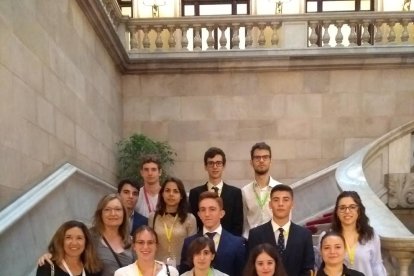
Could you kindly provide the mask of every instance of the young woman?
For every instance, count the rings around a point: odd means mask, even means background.
[[[332,230],[341,234],[345,240],[345,248],[346,252],[345,263],[348,267],[361,272],[367,276],[387,276],[386,271],[382,261],[380,241],[379,236],[375,233],[373,229],[369,224],[369,220],[365,212],[365,208],[357,192],[353,191],[343,191],[337,198],[334,211],[332,225]]]
[[[193,269],[182,274],[182,276],[228,276],[228,274],[223,273],[211,267],[211,264],[216,254],[214,242],[212,239],[205,237],[201,236],[192,241],[189,246],[188,252],[188,256],[189,262],[193,265]]]
[[[156,258],[170,265],[175,267],[180,264],[181,250],[185,238],[196,233],[196,220],[194,216],[188,212],[188,208],[187,197],[183,183],[180,179],[173,177],[168,177],[163,183],[159,193],[157,207],[155,213],[150,213],[148,220],[148,225],[154,229],[159,238],[159,243]]]
[[[113,276],[114,272],[119,268],[130,264],[134,262],[135,257],[131,249],[131,239],[129,235],[129,224],[126,210],[117,194],[110,194],[103,197],[99,202],[94,215],[93,226],[90,231],[92,240],[96,250],[98,258],[101,260],[102,266],[102,276]],[[37,264],[43,265],[45,261],[50,262],[50,258],[54,257],[52,252],[44,254],[39,260]]]
[[[347,268],[344,264],[345,254],[345,241],[341,234],[334,232],[329,232],[322,237],[320,247],[321,256],[323,261],[319,270],[316,275],[319,276],[364,276],[364,274],[358,271]]]
[[[137,256],[137,261],[134,263],[122,268],[116,270],[114,276],[178,276],[178,271],[173,267],[165,264],[161,262],[155,260],[155,255],[157,250],[158,240],[157,234],[155,232],[151,227],[147,226],[141,226],[134,232],[133,237],[134,243],[133,248]]]
[[[48,247],[49,252],[53,255],[52,261],[53,265],[46,263],[38,267],[36,275],[39,276],[47,276],[52,275],[52,270],[54,270],[54,275],[57,276],[79,275],[86,276],[97,276],[101,275],[101,263],[97,257],[96,252],[87,228],[84,224],[78,221],[72,220],[66,222],[60,226],[54,235]]]
[[[288,276],[285,270],[280,256],[276,248],[270,244],[264,243],[256,246],[250,253],[249,258],[245,267],[244,276]]]

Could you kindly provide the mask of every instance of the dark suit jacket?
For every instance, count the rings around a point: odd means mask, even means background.
[[[310,231],[292,222],[289,231],[288,238],[285,250],[282,256],[283,261],[286,271],[289,276],[310,275],[309,271],[314,269],[314,254],[312,238]],[[272,226],[271,221],[250,230],[249,233],[248,245],[249,251],[259,244],[266,243],[277,246],[276,239]]]
[[[231,233],[238,236],[242,236],[243,224],[243,206],[241,190],[238,188],[224,183],[220,196],[223,200],[225,215],[221,220],[222,227]],[[198,231],[202,231],[203,224],[197,214],[198,210],[198,203],[199,197],[201,193],[207,191],[207,182],[206,184],[196,187],[190,190],[189,197],[189,201],[191,208],[192,213],[193,213],[197,220]]]
[[[244,238],[233,235],[224,229],[223,229],[215,257],[212,263],[212,267],[218,270],[231,276],[241,276],[245,264],[246,258],[246,247]],[[198,233],[192,236],[188,237],[184,240],[183,246],[181,254],[181,263],[179,267],[180,275],[185,272],[191,270],[193,266],[188,262],[188,258],[187,254],[190,243],[195,239],[202,236],[202,232],[198,232]]]
[[[142,215],[135,211],[134,212],[133,220],[132,225],[132,227],[131,236],[134,232],[139,226],[146,225],[148,224],[148,218]]]

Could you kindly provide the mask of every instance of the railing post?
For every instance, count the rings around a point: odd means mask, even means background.
[[[316,32],[316,27],[318,26],[319,22],[317,21],[310,21],[309,23],[311,30],[310,36],[309,37],[310,47],[318,47],[317,43],[318,39],[318,36]]]
[[[233,36],[231,41],[232,43],[232,49],[240,49],[239,44],[240,43],[239,32],[240,24],[238,23],[234,23],[232,24],[233,28]]]
[[[187,24],[183,24],[181,25],[180,26],[182,31],[181,44],[181,50],[186,51],[188,51],[188,40],[187,36],[188,26]]]

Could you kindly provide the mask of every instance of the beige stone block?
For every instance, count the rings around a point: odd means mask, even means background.
[[[307,119],[294,119],[290,118],[288,119],[284,119],[278,120],[278,133],[280,138],[293,138],[298,139],[303,138],[307,138],[311,137],[312,133],[311,134],[312,128],[312,121]]]
[[[168,120],[166,121],[175,120],[180,120],[181,114],[181,101],[179,97],[155,97],[151,99],[150,106],[151,121],[161,121]]]
[[[38,126],[32,123],[28,122],[23,126],[24,135],[23,138],[22,151],[32,159],[40,161],[44,163],[48,163],[48,144],[49,136],[47,132],[46,132]]]
[[[360,95],[355,93],[354,94],[348,93],[338,93],[336,94],[331,94],[323,95],[323,116],[329,117],[334,116],[360,116],[362,109],[362,100]]]
[[[218,101],[217,97],[211,96],[197,96],[195,97],[185,97],[181,98],[182,121],[183,120],[187,121],[202,120],[217,119],[214,113],[215,107]]]
[[[13,108],[14,107],[13,102],[13,97],[10,97],[11,92],[13,88],[13,77],[12,73],[3,66],[0,63],[0,119],[1,121],[10,116],[10,114],[14,113]]]
[[[50,164],[61,164],[68,160],[68,152],[70,152],[70,147],[56,137],[52,136],[49,136],[48,151],[48,157]]]
[[[36,123],[37,114],[36,105],[36,95],[34,91],[29,87],[20,79],[16,77],[13,77],[13,93],[11,96],[13,99],[13,106],[16,113],[15,116],[20,116],[23,118]]]
[[[228,141],[224,150],[226,154],[228,160],[246,160],[244,161],[250,160],[250,152],[251,148],[255,143],[255,141],[248,141],[242,140],[240,141]]]
[[[286,116],[291,117],[304,117],[308,118],[310,117],[314,117],[318,118],[322,116],[322,96],[319,94],[298,94],[294,95],[286,95]]]
[[[125,122],[132,122],[137,121],[150,120],[150,99],[141,97],[142,98],[130,98],[126,101],[124,101],[124,108],[123,117]]]
[[[140,121],[132,122],[123,121],[122,126],[123,124],[122,133],[122,137],[128,137],[135,133],[142,133],[142,126],[141,128],[142,123]]]
[[[375,93],[382,92],[383,90],[383,78],[381,70],[361,70],[357,72],[360,76],[360,91],[356,91],[359,93],[363,92],[364,93]]]
[[[321,118],[316,118],[312,119],[312,127],[311,134],[312,132],[312,137],[317,138],[333,138],[342,137],[342,132],[339,130],[343,127],[339,124],[339,118],[333,117],[324,116]]]
[[[286,178],[302,178],[311,174],[317,171],[320,165],[321,161],[317,159],[297,159],[293,160],[287,160],[286,163]]]
[[[344,140],[342,139],[323,139],[321,140],[322,148],[322,158],[327,159],[341,159],[344,155]]]
[[[377,92],[375,93],[368,93],[363,95],[363,107],[364,113],[368,116],[390,116],[395,113],[396,103],[396,98],[394,92],[387,92],[383,93]]]
[[[69,60],[68,60],[65,65],[65,83],[74,95],[75,97],[75,95],[84,102],[86,101],[85,88],[85,80],[82,74],[74,64]]]
[[[21,171],[22,167],[23,158],[21,153],[16,149],[12,149],[8,147],[4,146],[0,144],[0,174],[2,177],[2,184],[0,187],[15,188],[21,188],[23,181],[24,176]]]
[[[260,94],[286,94],[297,93],[304,90],[303,89],[304,80],[303,76],[304,76],[302,72],[259,72],[261,73],[256,73],[258,81],[258,87],[252,91],[256,91]]]
[[[273,178],[285,184],[282,180],[286,178],[287,172],[287,161],[285,160],[275,159],[277,160],[272,160],[272,163],[270,169],[270,173]]]
[[[141,132],[146,135],[152,138],[153,139],[160,141],[164,141],[168,140],[168,122],[163,121],[161,122],[155,122],[152,121],[148,122],[143,122],[141,125]]]
[[[204,168],[204,162],[203,160],[206,150],[212,146],[209,141],[190,141],[184,143],[184,160],[192,161],[194,164]]]
[[[413,150],[411,149],[412,137],[411,133],[406,135],[396,140],[392,141],[389,145],[389,173],[411,173],[411,158],[413,154]]]
[[[237,129],[235,135],[241,139],[249,141],[260,141],[273,138],[278,136],[277,121],[273,120],[261,120],[242,120],[237,123]]]
[[[361,71],[355,70],[330,70],[330,79],[329,88],[330,92],[334,93],[347,94],[355,94],[353,93],[359,94],[361,91],[361,81],[365,81],[361,77]]]
[[[310,71],[304,71],[302,72],[303,76],[303,89],[299,91],[296,91],[296,93],[302,91],[305,93],[309,93],[324,94],[330,91],[329,90],[329,89],[331,81],[330,79],[331,75],[330,71],[312,71],[308,70]]]
[[[0,209],[3,209],[13,201],[18,198],[18,196],[23,192],[19,189],[17,189],[13,187],[8,187],[0,185]]]
[[[271,162],[275,162],[277,160],[283,160],[292,159],[296,158],[296,149],[295,140],[287,140],[280,139],[276,140],[272,140],[264,141],[271,146],[272,152],[272,157],[273,161]]]
[[[348,156],[372,142],[375,139],[363,138],[346,138],[344,142],[344,152],[345,156]]]
[[[307,139],[305,140],[296,140],[296,158],[301,159],[317,159],[322,157],[322,148],[321,141],[317,139]]]
[[[43,82],[44,90],[43,92],[46,100],[53,104],[55,106],[60,108],[62,106],[61,93],[62,89],[63,91],[63,85],[61,80],[57,77],[55,73],[48,68],[44,67]]]
[[[381,91],[389,93],[394,91],[405,92],[413,91],[414,83],[413,77],[414,73],[413,68],[403,68],[399,69],[390,69],[382,70],[381,83],[382,81]]]
[[[40,127],[47,131],[48,132],[53,135],[55,134],[55,124],[54,109],[52,105],[42,97],[38,97],[36,98],[37,108],[37,121]]]
[[[10,7],[12,5],[5,5],[6,1],[0,1],[0,41],[3,41],[0,44],[0,64],[4,64],[7,67],[11,69],[11,60],[10,51],[13,42],[15,38],[13,34],[13,30],[11,26],[12,22],[7,20],[14,18],[10,14],[10,18],[7,18],[9,13],[11,14]]]
[[[58,138],[66,144],[72,147],[76,146],[75,145],[75,125],[73,121],[60,112],[55,112],[55,120],[56,124],[55,129],[56,127],[56,134],[57,138]]]
[[[382,116],[381,117],[377,117],[359,118],[358,123],[358,127],[355,132],[355,136],[362,137],[374,137],[376,138],[381,136],[390,130],[390,120],[388,117]]]
[[[230,161],[232,162],[227,162],[223,175],[223,179],[244,180],[253,178],[252,177],[252,170],[250,166],[247,161]]]
[[[396,115],[412,115],[414,119],[414,84],[412,84],[411,89],[412,87],[411,91],[403,92],[396,92]]]
[[[65,73],[66,63],[67,61],[63,51],[59,47],[56,43],[55,41],[50,40],[49,43],[49,66],[50,68],[56,75],[61,81],[65,80]]]
[[[394,117],[390,119],[390,129],[393,129],[401,126],[407,123],[412,121],[413,120],[413,116],[397,116],[399,117]]]
[[[97,141],[86,131],[80,127],[76,125],[75,128],[75,144],[77,151],[84,155],[88,158],[92,160],[94,160],[93,158],[97,156]]]
[[[141,89],[142,91],[141,84],[142,78],[138,76],[134,75],[123,75],[122,78],[122,85],[123,83],[122,92],[123,96],[126,101],[130,97],[137,97],[141,95]]]

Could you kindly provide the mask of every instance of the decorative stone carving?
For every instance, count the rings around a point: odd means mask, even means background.
[[[385,175],[385,182],[388,189],[388,205],[391,209],[402,208],[414,208],[414,173],[394,173]]]

